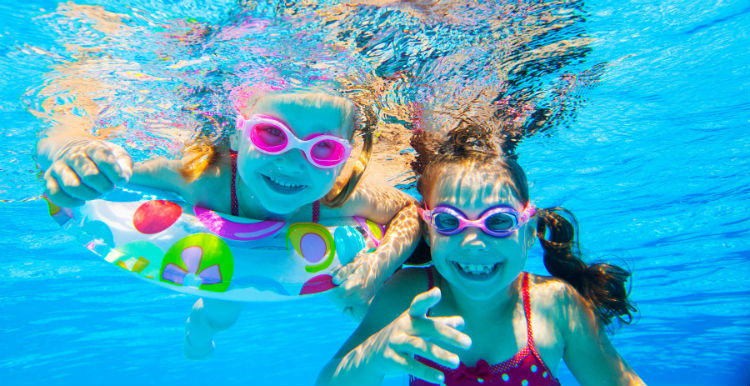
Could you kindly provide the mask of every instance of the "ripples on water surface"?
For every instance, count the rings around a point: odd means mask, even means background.
[[[630,266],[634,273],[632,296],[642,312],[634,325],[620,328],[612,338],[625,359],[652,385],[743,384],[750,382],[750,246],[748,196],[750,188],[750,63],[748,52],[749,8],[741,2],[533,2],[515,1],[477,7],[404,5],[386,1],[264,3],[224,1],[148,1],[65,3],[37,1],[23,4],[0,3],[0,53],[3,130],[0,191],[6,223],[0,241],[4,254],[0,285],[0,376],[3,384],[233,384],[308,383],[354,327],[322,297],[303,302],[248,305],[237,326],[217,338],[217,354],[210,360],[193,363],[182,358],[183,321],[194,299],[142,284],[88,255],[46,217],[40,201],[23,201],[40,193],[32,154],[37,132],[51,124],[82,124],[128,147],[138,159],[160,154],[172,155],[203,126],[209,128],[203,135],[222,137],[231,107],[225,95],[237,85],[264,82],[318,83],[347,76],[349,96],[376,108],[382,120],[376,160],[402,172],[410,157],[403,133],[418,103],[443,112],[465,111],[502,128],[529,176],[534,200],[542,206],[563,205],[578,215],[585,251],[591,259],[606,258]],[[530,260],[530,270],[544,272],[538,249]],[[407,173],[391,180],[407,188],[412,181]],[[576,382],[562,365],[561,377],[568,385]],[[448,124],[452,114],[438,113],[437,118]]]

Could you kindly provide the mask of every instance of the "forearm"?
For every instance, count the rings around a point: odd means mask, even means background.
[[[319,376],[316,383],[318,385],[380,385],[385,375],[378,368],[371,363],[371,357],[365,354],[369,351],[365,348],[370,345],[370,338],[359,346],[352,350],[342,357],[335,357],[324,367]]]
[[[379,245],[378,249],[374,252],[377,266],[376,272],[380,272],[388,277],[396,271],[411,254],[416,247],[418,239],[420,236],[420,224],[418,216],[417,207],[415,204],[409,204],[402,209],[391,221],[385,234]]]

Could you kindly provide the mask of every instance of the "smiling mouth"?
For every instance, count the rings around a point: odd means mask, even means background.
[[[271,177],[263,174],[261,174],[262,178],[271,189],[272,190],[278,193],[285,194],[294,194],[299,192],[308,187],[305,185],[300,185],[282,182]]]
[[[468,264],[455,262],[451,262],[457,270],[463,277],[473,280],[481,281],[490,279],[499,269],[503,263],[485,264]]]

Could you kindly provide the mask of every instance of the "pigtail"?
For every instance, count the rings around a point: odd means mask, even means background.
[[[193,142],[185,146],[183,150],[183,163],[178,171],[183,178],[188,182],[192,182],[196,179],[210,167],[217,165],[220,161],[224,152],[220,148],[222,147],[205,137],[200,137]]]
[[[329,193],[323,198],[322,202],[327,206],[333,208],[340,207],[349,198],[364,174],[372,152],[373,142],[373,133],[377,123],[377,117],[370,107],[366,107],[362,109],[364,113],[364,117],[360,117],[359,114],[355,113],[355,121],[361,128],[363,139],[363,147],[348,179],[341,183],[337,182]]]
[[[613,318],[616,318],[628,325],[632,320],[632,312],[637,311],[628,299],[628,293],[625,284],[630,275],[629,271],[615,265],[604,263],[600,263],[589,265],[582,260],[578,240],[577,223],[573,214],[564,208],[556,207],[537,210],[538,223],[537,228],[538,237],[544,251],[544,264],[548,271],[554,276],[562,279],[569,283],[583,296],[591,302],[598,317],[606,324],[610,324]],[[570,217],[570,221],[560,213]]]

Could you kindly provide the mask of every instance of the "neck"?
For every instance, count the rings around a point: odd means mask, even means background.
[[[443,297],[446,298],[445,292],[448,292],[448,297],[459,314],[467,320],[479,320],[486,319],[490,316],[498,315],[508,312],[513,312],[520,296],[520,286],[521,274],[509,286],[490,297],[477,299],[473,297],[468,296],[462,292],[457,290],[448,282]]]

